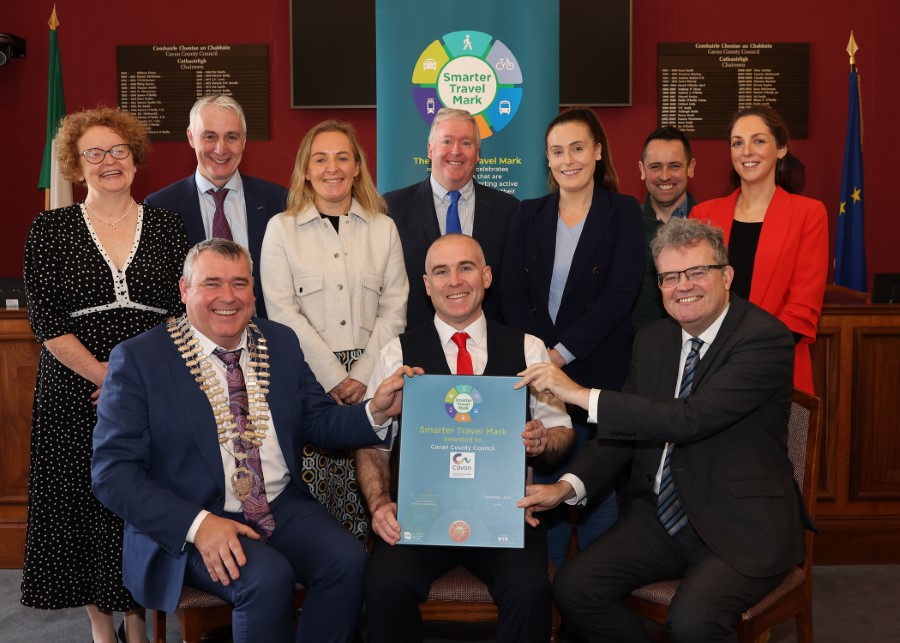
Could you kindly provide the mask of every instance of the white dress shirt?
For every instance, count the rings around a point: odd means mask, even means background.
[[[543,394],[538,396],[529,388],[529,404],[532,419],[541,420],[544,426],[548,428],[557,427],[572,428],[571,420],[565,410],[564,404],[556,398],[551,398]],[[483,374],[487,361],[487,326],[486,319],[483,314],[479,318],[462,331],[469,334],[466,345],[471,357],[474,374]],[[371,397],[386,374],[393,374],[404,362],[402,348],[399,338],[395,338],[382,349],[381,358],[376,365],[369,383],[367,397]],[[451,373],[456,374],[458,347],[452,340],[452,335],[458,331],[435,316],[434,322]],[[526,365],[542,362],[549,362],[549,356],[543,343],[537,338],[528,334],[524,334],[524,354]],[[396,437],[396,425],[392,438]],[[414,360],[408,365],[416,366]]]
[[[473,235],[475,208],[475,195],[474,182],[470,179],[468,183],[459,190],[460,196],[457,204],[462,233],[469,236]],[[431,176],[431,184],[435,208],[441,234],[446,234],[446,227],[447,213],[450,203],[449,191],[441,185]]]
[[[246,205],[243,193],[242,181],[240,172],[236,172],[223,187],[228,189],[223,207],[226,219],[232,232],[232,240],[249,250],[249,237],[247,220]],[[195,180],[197,187],[205,235],[207,239],[212,237],[215,202],[212,195],[206,193],[210,189],[218,190],[218,187],[202,176],[198,168],[195,172]]]

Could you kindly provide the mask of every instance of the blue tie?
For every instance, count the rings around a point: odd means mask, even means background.
[[[446,224],[446,234],[457,233],[462,233],[461,223],[459,218],[458,203],[460,196],[460,191],[450,191],[448,194],[450,198],[450,203],[447,211]]]
[[[670,468],[670,461],[674,446],[673,444],[666,454],[663,466],[658,499],[657,515],[670,536],[677,534],[687,522],[687,518],[678,497],[674,486]],[[699,351],[704,341],[691,337],[691,348],[686,358],[678,398],[687,398],[690,394],[695,371],[700,360]]]

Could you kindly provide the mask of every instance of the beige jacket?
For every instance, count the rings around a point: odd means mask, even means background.
[[[264,297],[269,318],[289,326],[296,332],[307,362],[327,393],[348,376],[333,352],[363,348],[364,354],[351,368],[349,377],[367,384],[382,347],[404,330],[409,286],[399,236],[393,220],[385,214],[365,212],[354,198],[349,214],[341,218],[339,236],[330,222],[322,218],[313,205],[298,215],[281,213],[270,219],[262,245],[260,270]]]

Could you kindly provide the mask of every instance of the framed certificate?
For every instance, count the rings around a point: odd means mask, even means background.
[[[524,511],[514,505],[525,493],[525,449],[521,435],[526,421],[527,389],[513,390],[517,377],[424,375],[410,378],[405,382],[401,423],[398,493],[398,520],[401,526],[400,544],[519,548],[524,547]]]

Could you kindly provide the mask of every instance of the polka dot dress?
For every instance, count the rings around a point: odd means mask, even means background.
[[[35,608],[54,609],[78,607],[93,604],[104,610],[125,611],[137,607],[130,594],[122,585],[122,521],[98,503],[91,491],[90,469],[96,412],[89,397],[97,387],[60,363],[45,347],[41,352],[33,406],[28,520],[21,603]],[[120,272],[111,264],[84,215],[81,205],[40,213],[32,225],[26,241],[24,270],[30,323],[39,341],[73,333],[99,361],[107,361],[113,346],[164,321],[167,316],[183,312],[177,285],[188,244],[180,218],[172,212],[141,207],[132,252]]]

